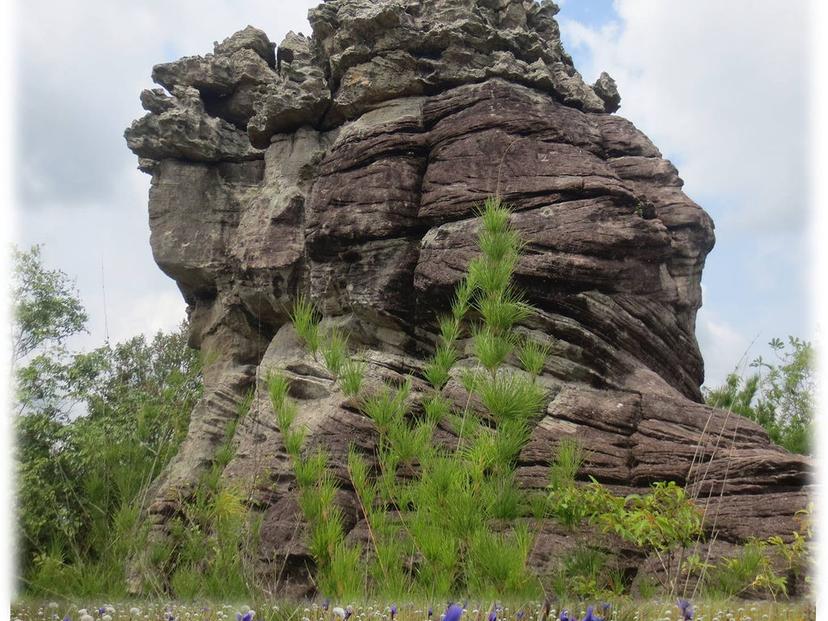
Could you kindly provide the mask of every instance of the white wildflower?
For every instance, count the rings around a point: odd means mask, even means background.
[[[332,610],[333,615],[334,615],[342,619],[344,619],[346,614],[345,610],[341,607],[334,607]]]

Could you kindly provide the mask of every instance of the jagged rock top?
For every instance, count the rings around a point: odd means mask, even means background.
[[[213,148],[198,152],[198,141],[215,143],[214,136],[228,148],[222,158],[237,161],[257,156],[255,149],[265,149],[275,134],[291,132],[304,125],[327,130],[361,115],[382,102],[404,96],[432,94],[451,87],[499,77],[552,95],[560,102],[587,112],[615,112],[621,102],[614,81],[604,73],[592,88],[584,82],[561,45],[559,29],[554,17],[559,8],[549,0],[408,0],[330,0],[308,12],[313,34],[310,38],[290,32],[276,49],[263,32],[250,26],[214,46],[214,53],[186,58],[154,66],[152,79],[173,94],[192,88],[199,92],[209,122],[189,97],[173,100],[162,110],[157,106],[147,108],[152,114],[136,122],[126,133],[130,148],[141,157],[156,160],[182,155],[166,136],[173,125],[194,145],[186,153],[189,158],[210,161],[222,160]],[[241,147],[234,133],[247,133],[254,150]]]

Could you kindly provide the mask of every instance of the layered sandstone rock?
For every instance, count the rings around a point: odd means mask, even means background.
[[[426,389],[421,370],[435,340],[435,317],[447,309],[452,291],[475,253],[476,209],[485,197],[499,193],[516,211],[512,222],[527,243],[516,280],[539,312],[520,329],[548,342],[552,351],[541,379],[547,390],[547,406],[520,458],[518,477],[525,487],[544,487],[558,440],[575,435],[585,442],[588,453],[580,478],[595,477],[622,494],[668,478],[686,485],[707,508],[720,545],[794,531],[793,514],[805,505],[808,461],[773,446],[759,425],[702,404],[703,365],[694,333],[704,259],[714,243],[710,217],[682,192],[677,170],[631,122],[613,114],[621,101],[612,78],[603,73],[593,88],[584,83],[561,46],[554,3],[514,0],[329,0],[309,13],[313,36],[291,34],[276,48],[261,31],[249,27],[215,46],[215,53],[156,66],[152,76],[161,86],[140,96],[148,114],[126,130],[127,143],[152,178],[149,203],[152,250],[161,269],[176,281],[189,305],[192,344],[209,353],[204,399],[193,413],[187,441],[155,487],[149,512],[158,538],[206,468],[246,393],[254,390],[253,405],[235,432],[236,454],[223,476],[246,489],[251,507],[264,515],[261,579],[285,594],[306,592],[308,559],[291,469],[268,399],[264,378],[275,368],[289,375],[311,445],[325,444],[347,490],[344,459],[351,441],[370,451],[376,439],[373,424],[346,399],[328,371],[301,348],[286,313],[298,291],[309,294],[331,324],[344,327],[366,361],[369,384],[413,375],[412,408]],[[550,523],[542,531],[531,559],[539,574],[548,571],[575,537]],[[352,497],[342,492],[351,539],[365,535]],[[609,542],[632,581],[641,563],[635,552]],[[459,382],[450,381],[446,394],[466,400]]]

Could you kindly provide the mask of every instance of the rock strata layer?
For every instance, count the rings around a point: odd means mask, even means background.
[[[561,45],[554,3],[513,0],[330,0],[310,11],[311,37],[290,33],[278,47],[252,26],[216,45],[213,53],[155,66],[152,79],[165,88],[143,91],[140,101],[149,113],[126,130],[126,141],[152,179],[149,201],[152,250],[158,266],[176,282],[189,306],[192,344],[208,353],[204,399],[194,411],[185,445],[155,486],[149,513],[156,537],[164,539],[169,522],[212,461],[247,392],[254,398],[234,437],[235,456],[224,471],[224,480],[243,486],[252,508],[263,515],[260,579],[282,593],[301,594],[311,590],[304,533],[290,464],[267,397],[265,378],[273,369],[288,374],[311,445],[324,444],[344,481],[347,447],[352,441],[370,452],[376,440],[374,426],[344,396],[328,371],[299,345],[286,313],[299,291],[310,295],[330,324],[345,328],[366,359],[368,384],[414,376],[413,407],[426,388],[421,371],[435,340],[437,315],[447,310],[451,294],[475,253],[476,209],[485,197],[498,193],[516,210],[512,222],[527,244],[515,278],[539,312],[519,329],[549,343],[552,352],[541,376],[548,404],[519,460],[518,479],[526,488],[543,488],[558,441],[576,435],[589,449],[579,478],[593,476],[622,494],[641,490],[654,481],[673,480],[686,485],[715,518],[719,546],[794,531],[794,513],[805,505],[809,462],[772,445],[761,427],[736,415],[702,405],[703,364],[694,333],[702,267],[714,241],[712,220],[684,192],[676,169],[631,122],[613,114],[621,102],[614,80],[604,72],[592,87],[583,82]],[[550,523],[543,528],[531,558],[542,575],[573,545],[573,536]],[[643,560],[616,542],[608,542],[633,581]],[[365,535],[353,498],[342,493],[351,538]],[[446,385],[447,396],[466,399],[457,379]]]

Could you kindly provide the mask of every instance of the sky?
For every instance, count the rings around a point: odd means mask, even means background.
[[[820,334],[811,312],[810,120],[811,80],[808,1],[780,3],[750,0],[667,2],[660,0],[563,0],[558,17],[565,46],[590,84],[605,69],[616,79],[622,98],[619,114],[633,121],[679,169],[687,194],[706,209],[716,222],[717,245],[709,256],[703,278],[704,304],[697,321],[697,335],[705,360],[708,386],[718,385],[740,360],[767,354],[770,338],[792,335],[814,341]],[[80,0],[70,3],[30,0],[17,5],[15,36],[14,143],[16,236],[19,247],[42,244],[45,263],[73,276],[90,317],[89,332],[72,343],[76,348],[91,348],[104,342],[175,327],[184,317],[185,306],[176,287],[155,265],[150,252],[147,207],[149,176],[139,172],[123,138],[123,130],[143,113],[137,96],[151,85],[151,65],[187,55],[210,53],[213,43],[252,23],[278,42],[288,30],[310,33],[305,14],[318,0],[229,0],[206,3],[202,0]]]

